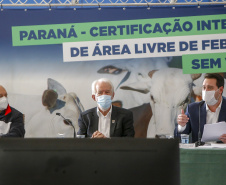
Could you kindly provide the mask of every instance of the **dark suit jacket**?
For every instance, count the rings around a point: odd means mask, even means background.
[[[7,109],[6,109],[0,113],[0,121],[4,122],[4,124],[9,124],[11,123],[8,133],[1,135],[0,137],[24,137],[25,133],[24,125],[23,114],[14,108],[8,105]]]
[[[185,130],[181,133],[179,135],[176,125],[175,132],[175,137],[179,137],[180,135],[181,134],[188,134],[192,133],[192,141],[193,143],[197,141],[198,141],[199,122],[199,106],[200,108],[200,125],[201,137],[203,133],[204,126],[206,123],[206,115],[207,117],[206,109],[206,105],[205,103],[200,106],[200,102],[195,102],[188,105],[188,106],[185,114],[189,117],[189,121],[188,122]],[[221,108],[218,119],[218,122],[222,121],[226,121],[226,99],[225,97],[221,97],[223,98]],[[226,134],[226,131],[225,132]]]
[[[134,132],[133,121],[133,115],[131,111],[121,108],[113,106],[112,107],[111,121],[110,132],[110,137],[134,137],[135,131]],[[78,135],[86,135],[86,137],[91,137],[94,132],[98,130],[99,116],[98,118],[97,111],[97,107],[90,109],[81,113],[78,120],[79,128]]]

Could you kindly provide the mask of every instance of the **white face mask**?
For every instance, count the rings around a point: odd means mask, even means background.
[[[219,89],[215,91],[213,90],[214,91],[202,91],[202,96],[203,100],[208,104],[206,105],[215,105],[217,103],[220,96],[220,94],[217,99],[216,99],[214,95],[215,95],[215,92],[217,92]]]
[[[0,98],[0,111],[5,110],[6,109],[8,105],[8,101],[7,97],[3,96],[4,97]]]

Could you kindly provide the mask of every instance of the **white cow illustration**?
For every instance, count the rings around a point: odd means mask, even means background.
[[[140,81],[140,79],[147,78],[148,76],[148,72],[151,70],[159,69],[168,68],[168,64],[171,60],[171,58],[169,57],[158,57],[154,58],[131,59],[120,63],[115,63],[105,66],[98,70],[98,73],[101,73],[106,74],[106,78],[110,78],[112,82],[114,85],[116,93],[115,94],[114,101],[121,101],[124,108],[132,108],[149,102],[149,97],[145,94],[141,94],[134,91],[124,91],[119,88],[122,85],[134,82]]]
[[[14,107],[21,111],[25,116],[25,131],[26,129],[25,137],[29,138],[40,137],[73,137],[74,133],[73,127],[64,123],[64,119],[60,116],[56,115],[56,113],[60,113],[60,114],[67,119],[70,119],[75,128],[76,133],[78,130],[78,119],[80,112],[85,111],[79,99],[74,92],[70,92],[72,93],[67,93],[65,89],[61,84],[54,80],[49,78],[47,82],[48,86],[47,91],[53,91],[57,94],[57,98],[55,100],[54,106],[50,108],[43,105],[43,96],[17,95],[11,95],[10,101]]]
[[[174,130],[176,121],[177,114],[180,112],[181,108],[185,108],[185,107],[189,101],[190,96],[192,89],[192,84],[194,80],[200,77],[200,75],[195,75],[183,74],[181,69],[171,68],[167,68],[165,69],[150,71],[148,74],[149,78],[144,78],[139,81],[132,84],[121,86],[121,89],[127,90],[131,90],[136,91],[142,93],[150,93],[150,104],[152,109],[153,115],[148,126],[147,137],[154,137],[157,135],[168,134],[173,135]]]

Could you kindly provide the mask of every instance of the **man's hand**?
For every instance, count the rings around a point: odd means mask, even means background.
[[[186,116],[183,109],[181,109],[181,114],[178,115],[177,119],[177,123],[183,127],[185,126],[189,119],[187,116],[187,114]]]
[[[106,138],[106,136],[100,132],[99,131],[95,131],[92,136],[92,138]]]
[[[224,143],[226,143],[226,134],[224,134],[220,136],[220,140]]]

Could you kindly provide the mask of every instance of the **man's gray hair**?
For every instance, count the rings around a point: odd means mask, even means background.
[[[110,84],[112,93],[114,93],[114,87],[112,83],[109,79],[105,78],[100,78],[102,79],[95,80],[92,84],[92,95],[95,95],[96,93],[96,84],[100,82],[104,82]]]

